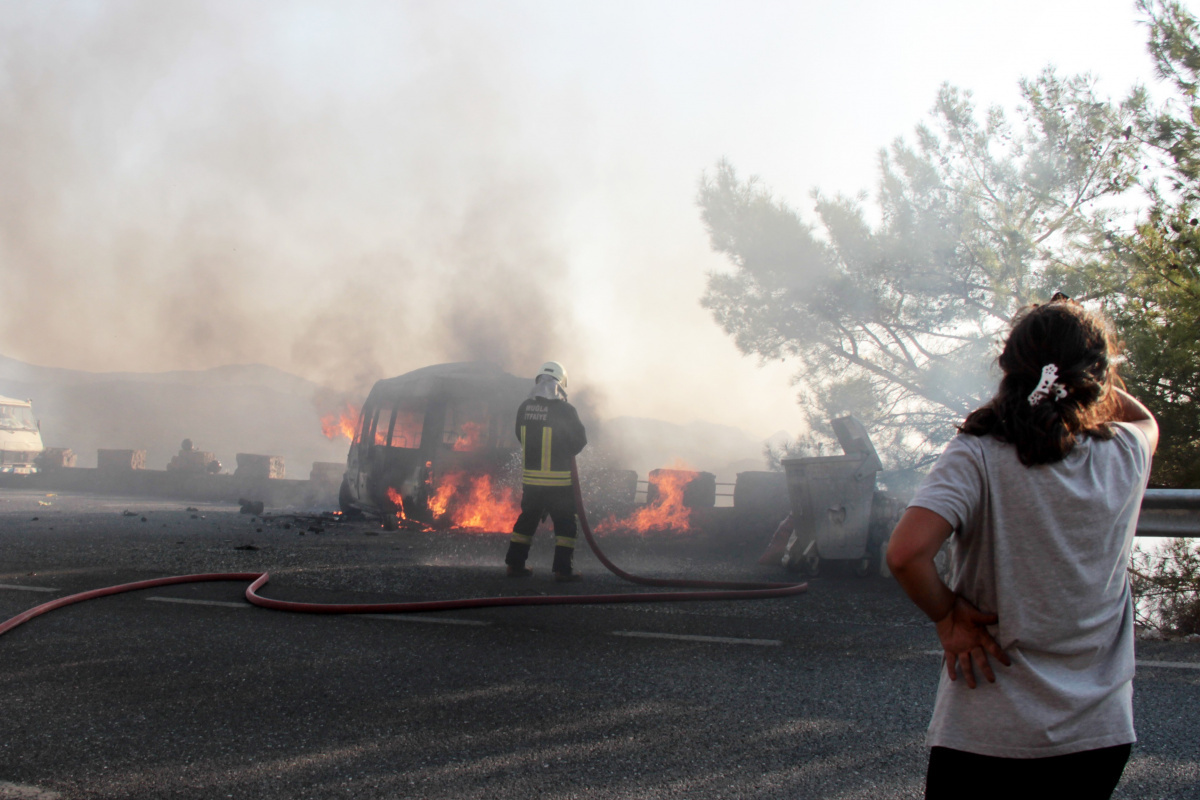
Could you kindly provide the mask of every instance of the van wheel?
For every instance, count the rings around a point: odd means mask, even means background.
[[[362,512],[351,505],[352,501],[352,496],[348,479],[344,477],[339,492],[339,507],[345,517],[350,518],[362,517]]]

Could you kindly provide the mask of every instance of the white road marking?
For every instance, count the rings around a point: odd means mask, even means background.
[[[18,784],[4,781],[0,781],[0,800],[60,800],[61,794],[35,786]]]
[[[366,618],[418,623],[453,625],[466,626],[486,626],[492,624],[487,621],[423,615],[401,614],[360,614],[355,616]]]
[[[150,601],[173,603],[236,608],[247,608],[251,607],[248,603],[182,598],[177,598],[156,596],[156,597],[145,598]]]
[[[647,638],[714,643],[762,646],[780,646],[783,641],[771,639],[757,639],[695,635],[684,635],[635,631],[613,631],[612,635],[635,638]]]
[[[1134,664],[1138,667],[1161,668],[1185,669],[1200,670],[1200,662],[1185,662],[1163,661],[1145,660],[1137,659]],[[937,651],[924,651],[924,654],[942,656],[944,651],[939,650]]]
[[[47,592],[51,593],[61,591],[57,588],[4,584],[0,584],[0,589],[23,591],[42,592]],[[0,783],[0,788],[2,788],[4,784]],[[0,795],[0,799],[2,799],[4,795]]]
[[[1150,660],[1136,660],[1135,665],[1141,667],[1153,667],[1166,668],[1185,669],[1200,670],[1200,663],[1192,662],[1148,661]]]

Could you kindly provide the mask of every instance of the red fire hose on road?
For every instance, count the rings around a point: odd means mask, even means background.
[[[343,614],[428,612],[487,607],[743,599],[762,599],[797,595],[807,590],[807,584],[765,583],[660,579],[635,576],[620,569],[604,555],[596,543],[585,514],[576,466],[572,461],[572,473],[578,519],[588,544],[603,565],[620,578],[640,585],[700,589],[708,591],[648,592],[594,595],[512,596],[390,603],[338,604],[286,601],[263,597],[256,592],[269,581],[269,573],[215,573],[166,577],[106,587],[60,598],[30,609],[0,624],[0,635],[37,616],[68,605],[100,597],[137,590],[184,583],[216,581],[252,581],[244,594],[249,603],[266,608],[305,613]]]

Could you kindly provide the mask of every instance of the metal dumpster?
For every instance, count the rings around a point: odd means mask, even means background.
[[[877,557],[878,544],[872,541],[872,511],[877,475],[882,465],[865,429],[856,418],[849,416],[830,421],[845,454],[841,456],[783,459],[793,517],[793,531],[783,557],[784,566],[793,571],[805,570],[815,575],[822,561],[851,561],[858,574],[865,575],[870,569],[872,559]]]

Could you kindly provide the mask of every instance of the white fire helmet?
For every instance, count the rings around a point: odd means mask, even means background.
[[[543,364],[539,370],[538,378],[545,375],[555,378],[563,388],[567,388],[568,382],[567,374],[565,369],[559,362],[553,361],[548,361]]]

